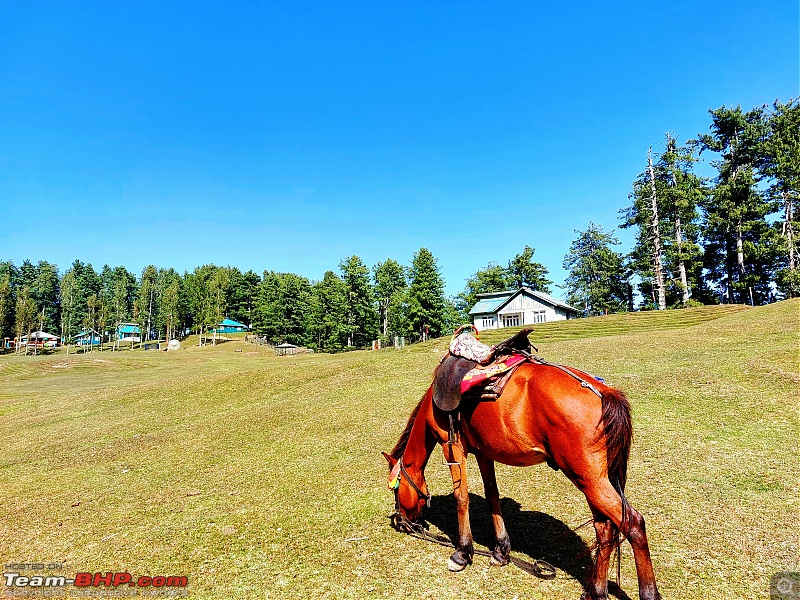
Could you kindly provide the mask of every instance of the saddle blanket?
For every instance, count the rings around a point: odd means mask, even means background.
[[[461,393],[463,394],[471,389],[484,383],[488,379],[505,373],[520,363],[526,360],[525,356],[518,354],[505,357],[500,361],[491,364],[485,367],[477,366],[470,370],[463,378],[461,382]]]
[[[471,361],[482,363],[488,358],[492,351],[492,348],[484,344],[473,336],[467,333],[461,333],[459,327],[459,331],[455,334],[449,345],[449,350],[452,355],[464,358]]]

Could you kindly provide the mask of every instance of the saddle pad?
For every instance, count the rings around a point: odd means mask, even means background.
[[[520,363],[526,360],[525,356],[519,354],[515,354],[504,358],[500,361],[495,362],[486,367],[475,367],[468,372],[461,380],[461,393],[463,394],[494,376],[504,373]]]
[[[464,358],[468,360],[480,363],[484,362],[491,353],[492,348],[481,342],[472,335],[465,333],[461,333],[450,341],[449,350],[452,355]]]

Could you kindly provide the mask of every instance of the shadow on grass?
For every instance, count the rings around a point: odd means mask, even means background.
[[[563,522],[544,513],[533,511],[523,511],[520,503],[510,498],[501,498],[501,508],[507,530],[511,540],[512,553],[523,554],[532,559],[543,560],[585,584],[592,567],[592,554],[583,539]],[[424,522],[434,525],[454,542],[458,539],[457,511],[454,495],[432,496],[430,507],[423,512]],[[470,493],[470,521],[475,547],[492,550],[495,544],[495,536],[489,506],[483,497]],[[608,590],[610,595],[620,600],[632,599],[613,582],[609,581]],[[476,560],[490,560],[484,557],[476,557]],[[593,527],[588,526],[588,531],[594,533]]]

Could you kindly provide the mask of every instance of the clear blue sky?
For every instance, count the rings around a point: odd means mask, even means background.
[[[562,2],[37,2],[0,0],[0,260],[49,260],[65,270],[76,257],[97,267],[123,265],[138,275],[146,264],[188,270],[205,263],[294,272],[316,280],[345,257],[356,253],[370,266],[389,257],[407,264],[422,245],[438,258],[450,295],[462,290],[467,277],[491,261],[504,263],[528,244],[558,283],[563,283],[562,260],[576,234],[591,221],[614,229],[636,175],[644,169],[648,146],[659,146],[668,130],[684,142],[709,128],[707,109],[740,104],[744,109],[800,95],[799,1]],[[630,250],[630,232],[621,232],[622,251]]]

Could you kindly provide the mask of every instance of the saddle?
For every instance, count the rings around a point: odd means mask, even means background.
[[[472,326],[462,326],[456,332],[450,344],[449,350],[434,373],[433,390],[433,403],[444,412],[455,411],[461,403],[463,395],[481,385],[481,399],[497,399],[502,393],[503,388],[518,365],[530,358],[530,352],[533,347],[527,337],[534,329],[525,328],[509,338],[492,347],[482,344],[473,336],[464,332],[464,328]]]

